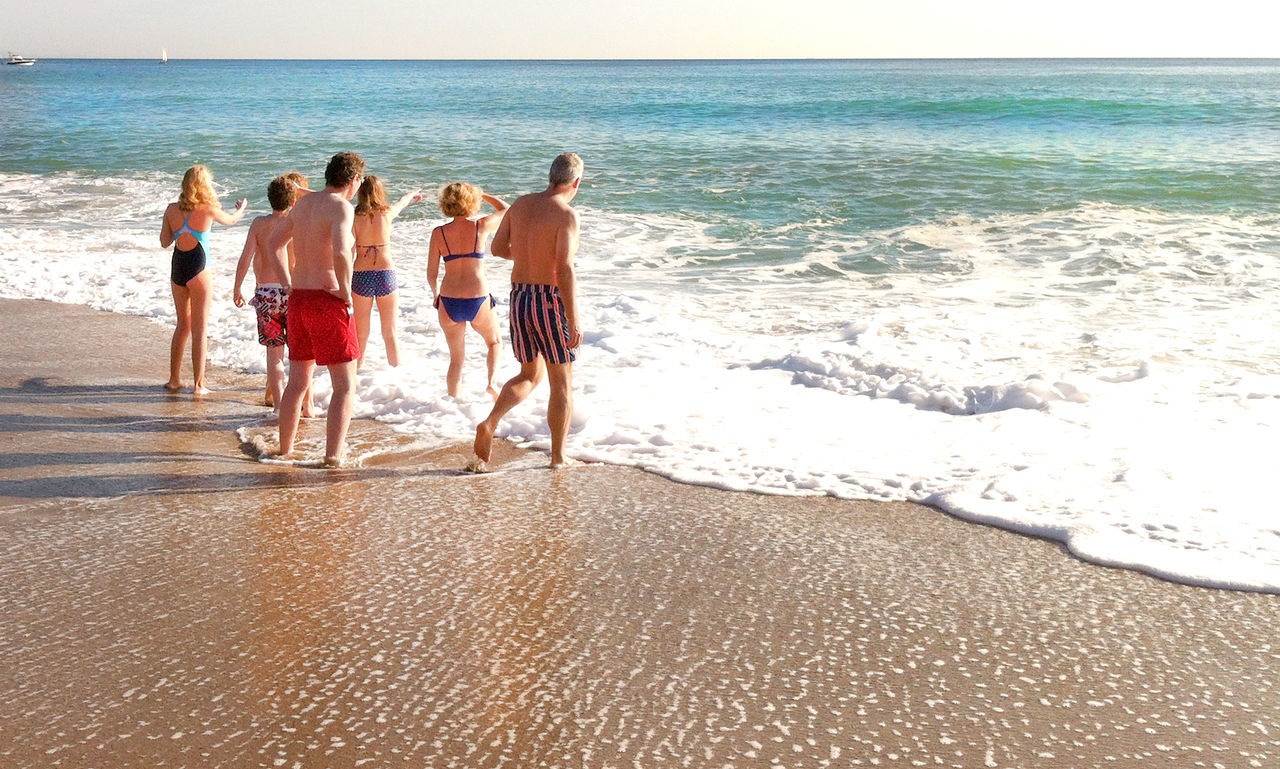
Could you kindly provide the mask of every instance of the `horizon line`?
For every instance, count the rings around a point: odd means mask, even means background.
[[[714,58],[698,57],[626,58],[357,58],[191,57],[169,57],[168,62],[191,61],[356,62],[420,62],[443,63],[466,62],[516,63],[539,62],[603,62],[626,63],[661,62],[879,62],[902,61],[1273,61],[1280,60],[1280,56],[988,56],[920,56],[916,57],[722,57]],[[34,58],[49,61],[159,61],[158,57],[47,56]]]

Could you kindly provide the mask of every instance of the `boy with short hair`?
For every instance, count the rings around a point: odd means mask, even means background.
[[[272,180],[268,187],[268,199],[272,209],[272,214],[256,217],[252,222],[236,269],[233,300],[236,307],[244,307],[243,283],[251,266],[253,270],[256,285],[253,297],[248,303],[255,308],[259,343],[266,347],[267,365],[267,378],[264,405],[275,408],[280,404],[285,384],[285,367],[284,362],[287,328],[287,286],[290,278],[280,268],[288,259],[269,259],[268,238],[287,215],[296,197],[291,183],[283,175]]]

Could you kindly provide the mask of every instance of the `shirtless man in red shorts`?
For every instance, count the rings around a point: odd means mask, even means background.
[[[474,444],[476,459],[469,468],[481,472],[491,457],[492,439],[502,416],[532,392],[546,373],[549,378],[551,392],[547,410],[551,439],[551,468],[559,468],[573,463],[563,452],[572,416],[572,365],[582,338],[577,302],[574,258],[578,247],[579,217],[570,205],[577,193],[583,172],[582,159],[575,153],[564,153],[553,161],[546,191],[522,196],[509,208],[491,244],[493,254],[513,261],[510,312],[510,331],[516,359],[521,363],[521,372],[505,384],[489,416],[477,426]]]
[[[292,455],[301,406],[317,364],[328,367],[333,392],[327,414],[325,466],[341,466],[353,404],[359,346],[351,309],[351,289],[354,209],[350,203],[364,177],[365,163],[356,153],[346,152],[333,156],[325,170],[325,189],[302,197],[271,237],[271,251],[276,253],[292,238],[297,258],[291,275],[288,308],[289,378],[279,408],[279,457]]]

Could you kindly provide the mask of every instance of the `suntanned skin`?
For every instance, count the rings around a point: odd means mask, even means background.
[[[189,337],[192,341],[192,356],[194,391],[197,396],[209,393],[205,381],[208,318],[211,301],[211,269],[205,269],[183,286],[171,283],[177,323],[171,342],[170,375],[165,387],[170,393],[181,390],[181,360]],[[197,208],[187,213],[189,227],[195,230],[207,231],[212,222],[227,226],[237,223],[246,211],[247,199],[239,199],[233,213],[228,213],[218,206]],[[159,243],[163,249],[174,245],[174,233],[182,228],[184,213],[177,203],[170,203],[163,217]],[[193,249],[198,241],[192,236],[184,232],[177,240],[177,247],[186,250]]]
[[[284,176],[294,186],[299,198],[314,191],[306,186],[307,182],[305,177],[296,172],[290,172]],[[302,418],[313,418],[315,414],[315,407],[312,395],[313,390],[310,383],[303,399],[301,414]],[[294,244],[291,237],[287,244],[289,269],[291,273],[296,264],[296,256]],[[273,405],[278,409],[279,401],[276,401]]]
[[[233,292],[233,302],[237,308],[244,307],[246,303],[243,293],[243,283],[251,266],[257,284],[277,283],[284,286],[289,284],[289,273],[280,271],[280,258],[267,259],[268,239],[287,216],[289,209],[284,209],[265,216],[256,217],[251,224],[236,270]],[[285,346],[266,347],[267,375],[265,405],[274,406],[280,403],[285,383]]]
[[[290,290],[305,289],[325,290],[342,300],[349,308],[352,304],[351,286],[354,210],[350,202],[363,178],[357,175],[344,187],[325,186],[324,190],[303,196],[269,239],[268,258],[276,261],[278,269],[288,271],[286,242],[291,238],[295,246],[296,262],[291,274]],[[325,464],[339,467],[345,452],[345,440],[353,407],[357,360],[327,366],[334,388],[327,415]],[[288,381],[280,405],[279,423],[280,439],[279,456],[286,457],[292,454],[303,399],[309,387],[315,368],[315,360],[290,360]]]
[[[420,189],[408,193],[381,214],[357,215],[354,220],[354,232],[356,247],[353,269],[366,270],[382,270],[395,269],[390,256],[390,239],[391,223],[410,203],[422,200]],[[389,364],[394,367],[400,363],[396,326],[398,310],[398,290],[384,296],[376,297],[382,335]],[[353,295],[353,303],[360,353],[359,362],[362,366],[370,330],[372,310],[376,298]],[[362,246],[376,244],[385,246],[372,252]]]
[[[439,279],[440,269],[447,254],[446,239],[464,251],[469,239],[483,253],[487,237],[499,227],[508,207],[503,200],[482,192],[482,201],[496,209],[494,213],[474,221],[467,216],[452,217],[451,221],[433,231],[429,245],[428,282],[450,353],[450,362],[446,379],[448,394],[454,397],[458,395],[465,356],[465,338],[466,322],[453,322],[438,297],[476,297],[489,295],[483,261],[479,259],[454,260],[446,269],[443,283]],[[499,394],[496,384],[496,374],[501,348],[497,316],[487,301],[470,324],[487,343],[487,392],[496,400]]]
[[[582,335],[576,299],[576,278],[573,261],[578,247],[579,225],[578,215],[570,205],[579,188],[580,178],[566,185],[550,185],[543,192],[522,196],[508,209],[494,237],[491,247],[492,253],[513,261],[512,282],[558,286],[569,326],[569,346],[574,349],[581,344]],[[548,421],[552,439],[551,468],[558,468],[573,463],[563,453],[572,414],[572,363],[553,364],[538,356],[533,362],[522,364],[520,373],[505,383],[489,416],[477,426],[473,449],[482,462],[490,461],[493,436],[503,415],[526,398],[546,374],[551,390],[548,406]]]

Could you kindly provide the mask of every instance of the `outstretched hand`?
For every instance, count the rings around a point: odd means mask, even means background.
[[[235,207],[237,211],[244,209],[247,205],[248,201],[247,198],[242,198],[237,201]]]

